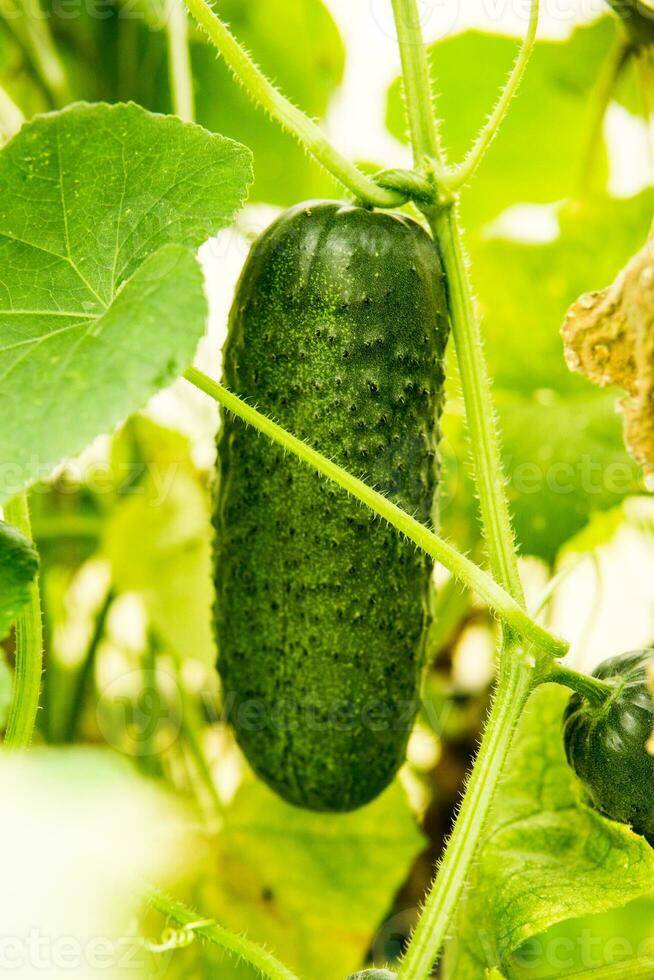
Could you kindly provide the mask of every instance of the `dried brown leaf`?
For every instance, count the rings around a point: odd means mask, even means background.
[[[625,442],[630,453],[643,468],[649,480],[654,480],[654,233],[649,241],[630,261],[611,286],[603,290],[584,294],[569,309],[562,329],[566,361],[570,370],[581,373],[600,386],[617,386],[625,389],[628,394],[620,403],[625,423]]]

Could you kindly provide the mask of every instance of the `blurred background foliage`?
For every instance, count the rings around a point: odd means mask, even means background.
[[[290,808],[255,782],[223,722],[212,629],[210,512],[216,415],[180,384],[31,492],[34,534],[41,555],[46,634],[46,667],[36,753],[6,814],[1,839],[20,840],[26,814],[50,806],[55,783],[61,824],[97,829],[117,872],[101,879],[126,898],[120,915],[106,918],[104,929],[126,936],[135,925],[122,871],[129,866],[159,874],[206,915],[266,945],[303,976],[331,980],[372,961],[381,964],[398,956],[447,835],[488,703],[496,625],[486,610],[439,571],[422,711],[399,780],[380,800],[350,816],[315,815]],[[646,141],[638,88],[629,70],[616,91],[595,153],[589,150],[597,78],[616,40],[616,21],[606,15],[579,26],[574,9],[549,39],[541,40],[511,113],[465,197],[463,214],[501,425],[508,484],[527,591],[533,604],[555,574],[564,573],[545,614],[550,624],[572,638],[575,664],[589,668],[606,655],[654,641],[654,509],[639,471],[624,449],[615,392],[599,391],[565,367],[559,331],[567,306],[582,292],[606,286],[645,239],[654,209],[651,165],[641,177],[620,172],[622,140],[640,157]],[[395,55],[375,2],[355,16],[341,0],[220,0],[219,11],[263,67],[302,108],[344,137],[357,125],[341,106],[367,69],[346,64],[346,50],[366,48],[360,32],[368,26],[371,58],[385,59],[386,83],[361,126],[371,136],[369,160],[387,149],[406,165],[407,149]],[[66,17],[56,2],[42,8],[66,69],[67,87],[55,91],[39,73],[33,40],[10,0],[3,0],[0,27],[0,80],[28,116],[73,99],[134,100],[153,110],[169,111],[164,0],[82,4]],[[202,249],[213,318],[200,366],[217,377],[230,293],[253,234],[280,208],[304,198],[339,194],[331,179],[245,97],[200,34],[190,28],[199,123],[246,143],[255,153],[255,185],[239,225]],[[462,156],[487,113],[515,55],[516,38],[458,24],[432,45],[432,64],[445,143],[455,159]],[[589,964],[634,958],[654,929],[653,899],[643,897],[623,908],[557,919],[510,952],[512,978],[562,977]],[[444,534],[483,560],[456,367],[450,355],[448,404],[444,424],[441,518]],[[207,945],[196,943],[171,955],[143,950],[143,976],[247,978],[255,975]],[[103,908],[81,850],[73,866],[93,929]],[[11,636],[0,660],[0,719],[6,713],[14,663]],[[28,849],[57,904],[59,864],[44,862],[45,848]],[[163,922],[152,913],[143,925],[155,941]],[[0,778],[17,779],[14,760],[0,765]],[[451,977],[476,976],[473,967],[449,966]]]

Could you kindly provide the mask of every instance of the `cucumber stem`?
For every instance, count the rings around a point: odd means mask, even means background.
[[[451,571],[457,578],[480,596],[508,625],[511,629],[531,643],[555,657],[564,655],[568,648],[567,643],[550,633],[531,618],[523,607],[486,572],[390,500],[258,411],[222,385],[192,366],[183,375],[188,381],[224,406],[229,411],[249,424],[349,493],[410,539],[420,548]]]
[[[343,156],[332,146],[319,126],[280,92],[255,63],[205,0],[185,0],[186,6],[221,55],[236,79],[242,84],[249,96],[263,108],[297,139],[328,171],[342,183],[359,199],[370,206],[382,208],[396,207],[406,201],[406,196],[395,191],[383,189],[365,175],[349,160]]]
[[[15,676],[4,743],[4,747],[19,748],[28,747],[32,740],[39,704],[43,658],[43,630],[38,575],[30,586],[28,602],[18,616],[15,627]],[[26,492],[22,492],[5,505],[4,512],[6,521],[15,527],[28,539],[32,540],[28,501]]]
[[[591,704],[598,707],[604,704],[615,691],[615,685],[592,676],[578,672],[562,665],[555,664],[539,679],[539,683],[556,683],[567,687],[580,695]]]
[[[533,680],[533,671],[514,656],[509,658],[507,668],[500,676],[476,761],[469,778],[454,830],[447,844],[443,858],[399,969],[398,980],[424,980],[431,975],[434,961],[446,937],[457,901],[464,887],[469,868],[475,854],[479,837],[494,798],[495,790],[513,739],[513,735],[530,692]]]
[[[422,32],[419,12],[416,3],[403,0],[392,0],[393,9],[400,50],[406,111],[414,154],[414,162],[417,170],[423,169],[425,162],[432,161],[437,171],[443,167],[443,151],[440,142],[435,113],[427,50],[422,41]]]
[[[150,886],[144,886],[143,891],[144,897],[150,906],[182,929],[199,936],[208,942],[220,947],[238,959],[249,964],[270,980],[300,980],[297,976],[266,950],[242,936],[232,932],[214,921],[201,919],[196,912],[181,903],[170,898],[158,889]]]
[[[507,498],[489,376],[484,356],[480,325],[476,314],[455,199],[448,202],[444,199],[442,207],[423,208],[443,264],[449,296],[450,315],[471,441],[484,535],[493,575],[521,608],[525,604]],[[528,662],[532,651],[520,649],[510,631],[505,628],[499,670],[499,678],[492,709],[452,835],[413,934],[400,965],[398,980],[427,980],[445,940],[449,923],[483,833],[485,820],[493,800],[519,718],[534,682],[535,664]],[[423,78],[426,59],[416,0],[393,0],[402,59],[409,119],[432,112],[428,81]],[[435,177],[443,166],[437,124],[426,121],[411,124],[416,158],[425,155],[436,162]],[[430,145],[424,146],[425,133],[433,133]],[[402,24],[414,27],[410,37]],[[548,656],[541,646],[538,660]]]
[[[480,325],[475,312],[466,256],[456,206],[440,209],[426,209],[425,214],[432,230],[443,261],[449,297],[452,331],[458,362],[475,466],[475,474],[482,520],[490,565],[496,579],[520,604],[524,605],[524,595],[520,579],[508,502],[504,489],[505,479],[501,458],[499,438],[489,376],[484,356]]]

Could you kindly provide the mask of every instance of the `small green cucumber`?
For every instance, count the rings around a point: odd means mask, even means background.
[[[389,784],[401,763],[417,709],[432,567],[426,556],[338,488],[226,413],[218,439],[219,468],[215,509],[218,665],[223,685],[225,711],[255,772],[287,801],[314,810],[347,811],[369,802]],[[438,477],[437,448],[444,379],[443,362],[448,330],[443,277],[436,249],[427,233],[409,217],[332,202],[309,202],[285,211],[254,243],[236,290],[224,354],[224,378],[227,386],[337,463],[371,483],[424,523],[433,520]]]
[[[649,685],[649,672],[654,666],[654,649],[645,649],[625,653],[605,660],[593,671],[594,676],[612,685],[613,691],[602,704],[593,704],[577,693],[572,695],[565,710],[563,722],[564,742],[567,759],[582,782],[593,805],[600,811],[613,819],[630,825],[654,845],[654,757],[647,749],[654,726],[654,703]]]

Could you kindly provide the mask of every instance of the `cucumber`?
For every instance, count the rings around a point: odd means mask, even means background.
[[[431,566],[426,556],[338,488],[226,413],[218,439],[218,476],[215,508],[218,666],[223,686],[225,710],[241,747],[256,773],[284,799],[299,806],[322,811],[348,811],[371,801],[389,784],[404,758],[406,744],[419,703],[419,686],[428,613]],[[361,475],[421,521],[432,522],[438,477],[437,450],[448,324],[442,270],[431,238],[409,217],[326,201],[297,205],[281,215],[253,245],[237,287],[224,354],[224,383],[349,471]]]

